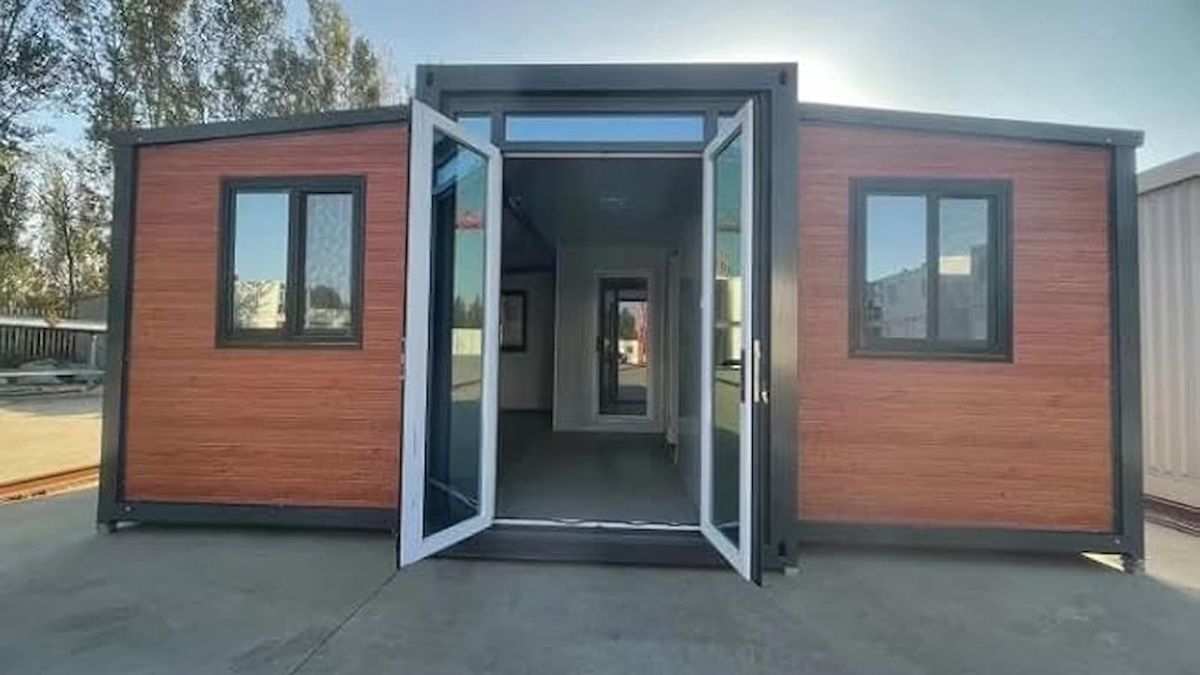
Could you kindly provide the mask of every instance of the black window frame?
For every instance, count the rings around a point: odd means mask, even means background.
[[[366,178],[360,175],[332,176],[244,177],[221,178],[219,222],[220,242],[219,249],[216,346],[221,347],[336,347],[361,348],[363,331],[363,271],[365,252]],[[232,295],[234,271],[236,198],[239,193],[282,193],[288,196],[288,243],[284,325],[278,329],[248,329],[234,327]],[[304,294],[306,252],[305,239],[307,230],[305,201],[308,195],[351,193],[353,203],[351,221],[351,323],[349,331],[304,330],[305,299]]]
[[[1012,361],[1013,306],[1012,269],[1012,181],[997,179],[851,178],[849,299],[850,317],[850,356],[997,361]],[[927,323],[926,338],[890,338],[868,335],[866,317],[867,197],[878,195],[923,197],[926,201]],[[937,337],[939,322],[939,274],[940,218],[939,199],[965,199],[989,200],[988,246],[988,338],[984,340],[944,340]]]

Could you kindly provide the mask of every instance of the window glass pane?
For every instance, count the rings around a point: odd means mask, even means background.
[[[456,120],[458,124],[464,127],[479,140],[491,142],[491,128],[492,126],[490,114],[464,114],[458,116]]]
[[[346,193],[332,194],[310,194],[305,197],[304,330],[310,331],[350,333],[351,329],[351,292],[353,281],[352,247],[353,243],[353,195]]]
[[[922,196],[896,195],[868,195],[866,199],[866,238],[864,327],[865,335],[886,338],[925,338],[927,333],[927,275],[926,198]]]
[[[289,231],[289,198],[287,193],[240,192],[235,195],[233,231],[232,325],[234,329],[276,330],[284,327]]]
[[[989,200],[976,198],[943,198],[938,201],[939,244],[938,309],[938,338],[945,340],[988,340],[988,315],[989,281],[988,258]]]
[[[713,455],[711,520],[717,529],[735,546],[739,545],[740,511],[741,400],[743,383],[742,300],[743,277],[741,256],[743,232],[741,217],[742,201],[742,137],[739,132],[714,156],[714,212],[715,222],[713,300],[713,408],[712,449]]]
[[[605,278],[600,281],[599,354],[599,414],[646,416],[651,353],[650,312],[647,278]]]
[[[424,532],[427,537],[480,513],[480,460],[482,436],[482,393],[485,298],[485,220],[487,163],[484,157],[438,131],[434,135],[434,167],[432,209],[432,262],[429,420],[426,450],[426,475]]]
[[[513,142],[701,142],[704,138],[704,119],[702,115],[666,114],[646,114],[640,115],[606,114],[585,115],[575,114],[513,114],[505,117],[505,132],[507,140]]]

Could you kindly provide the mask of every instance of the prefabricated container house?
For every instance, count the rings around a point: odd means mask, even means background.
[[[1200,153],[1195,153],[1144,171],[1138,175],[1143,344],[1146,495],[1160,511],[1184,520],[1200,520],[1200,271],[1200,175]]]
[[[729,565],[752,581],[765,569],[791,565],[806,542],[840,542],[1119,553],[1132,565],[1142,558],[1135,150],[1140,132],[798,103],[793,64],[420,66],[414,100],[405,107],[130,132],[117,137],[110,354],[98,520],[380,528],[397,532],[401,566],[431,555]]]

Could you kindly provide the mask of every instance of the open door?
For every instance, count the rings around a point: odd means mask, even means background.
[[[702,351],[703,366],[701,410],[701,530],[709,541],[745,579],[761,583],[760,542],[754,462],[753,413],[760,372],[758,343],[754,338],[753,295],[754,138],[753,101],[746,103],[731,122],[705,149],[703,166]]]
[[[413,100],[411,116],[405,366],[399,555],[403,567],[463,540],[490,526],[494,520],[499,339],[499,305],[501,222],[501,156],[497,148],[422,103]]]

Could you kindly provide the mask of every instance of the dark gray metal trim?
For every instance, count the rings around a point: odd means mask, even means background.
[[[566,527],[519,526],[498,524],[441,553],[442,557],[514,560],[524,560],[703,567],[726,567],[727,563],[697,531],[600,530]]]
[[[409,117],[408,106],[381,107],[239,121],[216,122],[113,132],[111,139],[115,145],[146,145],[189,142],[275,134],[337,129],[338,128],[380,124],[392,124],[406,122]]]
[[[1076,144],[1117,146],[1134,148],[1142,144],[1144,135],[1141,131],[1023,121],[1004,119],[914,112],[808,103],[800,103],[799,108],[799,119],[804,122],[842,124],[907,130],[932,133],[979,136]]]
[[[1024,552],[1093,553],[1128,553],[1130,543],[1119,534],[1103,533],[964,527],[935,527],[871,524],[847,524],[824,522],[803,521],[800,526],[800,540],[805,543],[893,546],[897,547],[965,549]]]
[[[1133,147],[1119,147],[1112,150],[1110,186],[1110,249],[1112,373],[1113,423],[1114,529],[1124,540],[1127,556],[1140,562],[1144,557],[1144,539],[1140,333],[1139,267],[1136,174]]]
[[[250,504],[222,504],[142,501],[128,501],[118,505],[113,521],[126,522],[236,526],[309,527],[397,531],[397,510],[388,508],[355,508],[308,506],[285,506]]]
[[[119,145],[114,148],[113,222],[111,228],[108,278],[109,282],[107,310],[106,366],[102,422],[101,456],[97,505],[97,523],[111,523],[116,519],[117,505],[123,494],[124,454],[124,416],[126,405],[128,344],[132,299],[134,216],[136,200],[137,149],[129,145]]]

